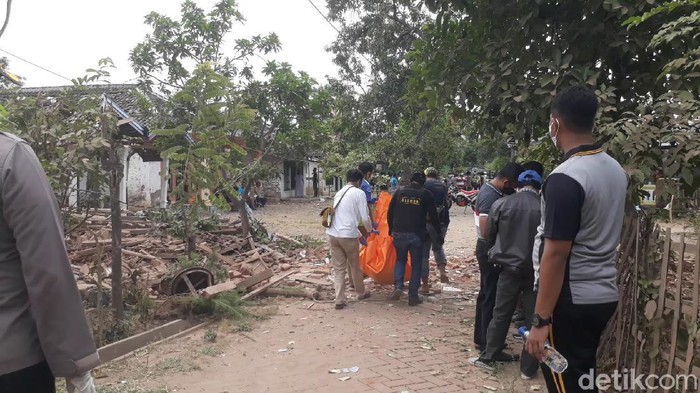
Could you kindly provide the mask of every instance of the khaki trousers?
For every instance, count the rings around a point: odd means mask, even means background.
[[[345,294],[345,290],[346,282],[345,278],[347,272],[354,285],[355,291],[358,295],[363,295],[365,291],[362,272],[359,265],[359,254],[360,250],[357,238],[340,238],[329,236],[329,243],[331,251],[332,263],[334,271],[335,304],[342,304],[346,302],[347,298]]]

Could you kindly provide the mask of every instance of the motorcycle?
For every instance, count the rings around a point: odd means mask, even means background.
[[[450,202],[455,204],[460,207],[465,207],[469,206],[473,208],[478,194],[480,190],[474,190],[468,191],[464,189],[459,189],[453,186],[454,187],[450,187]]]

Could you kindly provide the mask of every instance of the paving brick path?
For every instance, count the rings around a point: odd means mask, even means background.
[[[280,300],[278,314],[256,326],[254,330],[243,335],[230,333],[231,326],[219,326],[221,357],[201,356],[204,331],[168,344],[151,355],[151,359],[184,358],[196,364],[199,370],[180,372],[167,371],[159,375],[155,360],[151,360],[153,371],[145,369],[133,360],[107,371],[109,381],[134,381],[135,385],[162,388],[170,392],[359,392],[488,392],[492,387],[499,391],[526,392],[532,384],[544,386],[542,380],[524,382],[520,380],[516,365],[509,365],[494,376],[466,364],[466,358],[474,353],[465,351],[471,347],[472,329],[470,325],[473,307],[468,301],[445,298],[416,307],[409,307],[403,302],[394,302],[383,299],[388,293],[376,292],[370,301],[353,303],[345,310],[334,310],[330,303],[316,303],[310,310],[308,301]],[[328,370],[358,366],[360,371],[354,374],[331,374]],[[350,380],[340,381],[342,376],[350,376]]]

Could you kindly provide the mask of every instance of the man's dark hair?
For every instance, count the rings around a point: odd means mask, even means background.
[[[502,179],[506,179],[510,181],[510,182],[514,184],[518,182],[518,178],[520,174],[524,171],[524,167],[517,163],[509,162],[498,172],[497,177]]]
[[[593,130],[596,115],[598,108],[598,100],[593,91],[584,86],[573,86],[560,91],[555,98],[551,108],[551,112],[560,116],[566,124],[568,128],[578,133],[589,133]]]
[[[361,162],[358,167],[359,171],[364,175],[370,172],[373,172],[374,170],[374,164],[373,164],[369,162]]]
[[[385,185],[381,185],[380,188],[381,191],[388,191],[389,187],[388,186],[384,184]]]
[[[540,176],[544,176],[544,169],[543,165],[539,162],[535,161],[530,161],[523,163],[522,166],[524,170],[533,170],[537,172]]]
[[[411,182],[417,183],[421,185],[424,185],[426,181],[426,177],[424,173],[422,172],[414,172],[411,178]]]
[[[346,178],[347,182],[353,183],[362,180],[364,177],[363,173],[356,169],[352,169],[347,172]]]

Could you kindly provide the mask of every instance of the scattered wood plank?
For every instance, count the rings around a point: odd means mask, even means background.
[[[125,249],[122,249],[122,253],[126,255],[133,256],[145,259],[151,260],[158,259],[158,258],[149,254],[141,253]]]
[[[232,235],[239,234],[240,232],[240,228],[227,228],[223,229],[215,230],[211,231],[208,231],[208,233],[216,235]]]
[[[296,245],[300,247],[305,247],[305,245],[299,241],[290,237],[280,234],[275,233],[273,237],[278,238]]]
[[[308,288],[269,288],[262,294],[268,296],[276,296],[297,297],[301,297],[308,298],[311,300],[317,300],[319,296],[319,292],[317,290]]]
[[[280,282],[292,274],[296,273],[296,271],[290,271],[283,274],[272,279],[266,284],[252,291],[241,298],[241,300],[246,300],[266,291],[270,287]]]
[[[222,293],[234,290],[242,291],[272,277],[274,273],[270,268],[265,270],[242,281],[230,281],[214,285],[204,289],[202,292],[202,296],[206,298],[212,298]]]
[[[201,243],[197,244],[197,248],[201,250],[206,256],[215,255],[217,259],[223,262],[228,265],[233,266],[237,264],[233,258],[229,256],[221,255],[220,253],[214,252],[214,250],[206,244]]]
[[[333,285],[330,281],[326,281],[318,279],[311,278],[299,275],[297,275],[292,278],[296,281],[307,283],[315,285],[327,286],[331,286]]]
[[[243,265],[254,262],[260,260],[261,260],[261,255],[255,250],[254,254],[250,257],[243,261],[238,263],[238,264]]]
[[[131,229],[126,229],[123,231],[123,235],[141,235],[148,234],[153,232],[153,229],[149,228],[133,228]]]
[[[85,240],[80,243],[82,247],[95,247],[99,245],[106,246],[111,246],[111,239],[91,239],[89,240]],[[136,237],[134,238],[124,239],[121,244],[123,246],[132,246],[140,244],[145,242],[149,240],[148,238],[144,237]]]

